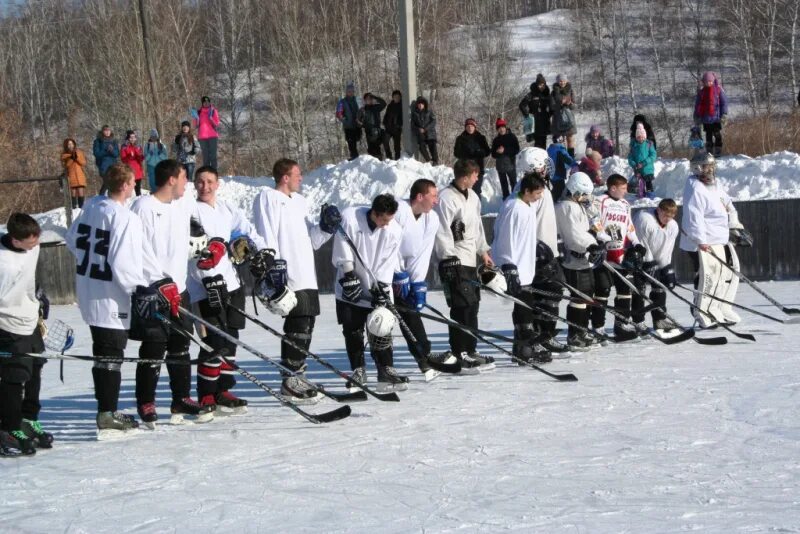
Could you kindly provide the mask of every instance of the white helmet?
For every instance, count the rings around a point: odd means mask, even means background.
[[[481,283],[490,289],[503,294],[507,291],[507,283],[505,277],[497,267],[493,268],[482,265],[478,268],[478,273]]]
[[[269,311],[282,317],[287,316],[296,306],[298,302],[295,292],[287,287],[284,287],[283,291],[269,299],[262,301]]]
[[[377,306],[367,317],[366,325],[369,342],[372,350],[377,350],[389,348],[392,344],[392,332],[397,321],[395,315],[388,309],[384,306]]]
[[[594,185],[588,174],[581,172],[575,172],[569,176],[566,182],[566,189],[573,197],[577,197],[585,195],[591,195],[594,190]]]
[[[517,157],[517,168],[525,172],[536,172],[543,178],[552,178],[554,174],[554,165],[552,160],[544,149],[536,147],[527,147]]]

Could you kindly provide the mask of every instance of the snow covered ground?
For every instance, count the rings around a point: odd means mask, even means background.
[[[432,179],[440,188],[446,186],[453,178],[452,168],[442,165],[436,167],[409,158],[382,162],[368,155],[355,160],[326,165],[304,173],[303,193],[312,205],[319,207],[324,203],[333,203],[340,207],[369,204],[374,196],[380,193],[390,192],[399,197],[407,197],[413,182],[420,178]],[[734,200],[753,200],[800,197],[800,175],[796,172],[800,165],[800,155],[790,152],[780,152],[755,158],[740,155],[721,158],[718,162],[717,173],[720,183]],[[251,215],[253,200],[262,187],[274,187],[274,180],[270,177],[243,177],[222,177],[218,197],[232,203]],[[686,178],[690,173],[688,159],[669,160],[660,158],[655,165],[655,193],[658,198],[672,197],[680,202]],[[43,227],[43,242],[62,240],[66,230],[66,216],[63,207],[35,216]],[[500,186],[495,169],[489,168],[483,187],[483,214],[497,213],[501,205]],[[607,176],[615,172],[627,176],[633,174],[626,159],[614,156],[603,161],[603,175]],[[525,154],[523,150],[518,159],[518,171],[523,173]],[[633,205],[654,203],[645,199]],[[194,194],[193,187],[188,187],[187,194]],[[310,211],[318,214],[318,208]]]
[[[89,364],[66,361],[64,385],[58,381],[58,362],[46,365],[42,396],[44,425],[56,433],[56,448],[28,458],[0,462],[0,530],[10,532],[450,532],[733,532],[800,532],[800,361],[797,357],[799,330],[745,314],[740,329],[758,337],[755,345],[729,336],[729,345],[709,348],[690,341],[669,347],[654,341],[607,347],[547,365],[550,371],[576,373],[580,382],[561,384],[531,369],[520,368],[494,349],[482,348],[499,359],[496,371],[476,376],[442,378],[425,385],[400,339],[397,354],[398,365],[415,379],[399,403],[354,403],[352,417],[326,426],[314,426],[266,396],[249,382],[241,381],[237,391],[250,400],[251,413],[192,427],[162,427],[119,442],[94,441],[94,403]],[[330,296],[326,296],[312,348],[341,368],[348,367]],[[510,305],[493,297],[484,297],[480,326],[510,334]],[[77,327],[76,354],[90,351],[90,337],[74,306],[54,307],[52,315]],[[242,337],[274,357],[279,353],[276,339],[251,324]],[[280,378],[266,363],[240,352],[240,363],[273,386]],[[797,306],[800,282],[764,283],[765,290]],[[133,414],[134,364],[123,366],[122,408]],[[740,301],[780,316],[748,288],[741,288]],[[312,363],[312,376],[333,389],[343,382]],[[159,388],[160,414],[167,418],[169,387],[164,375]],[[428,324],[436,349],[443,349],[447,338],[440,324]],[[678,318],[688,319],[687,309],[669,301]],[[442,294],[431,293],[432,304],[444,307]],[[127,355],[136,356],[138,343],[130,342]],[[276,327],[279,321],[262,313],[262,317]],[[327,401],[309,410],[332,407]]]

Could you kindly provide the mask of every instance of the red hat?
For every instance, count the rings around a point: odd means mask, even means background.
[[[506,127],[507,125],[506,121],[502,118],[498,118],[496,121],[495,125],[496,129],[499,129],[501,127]]]
[[[466,119],[464,126],[472,125],[476,127],[477,129],[477,123],[474,118],[470,118]]]

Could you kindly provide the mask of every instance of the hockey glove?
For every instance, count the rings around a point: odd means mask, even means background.
[[[255,253],[250,261],[249,269],[251,273],[256,280],[260,280],[266,276],[268,272],[273,266],[275,262],[275,251],[272,249],[261,249]]]
[[[211,239],[205,249],[200,254],[200,258],[197,262],[197,267],[202,270],[208,270],[217,266],[221,260],[226,255],[227,249],[224,240],[218,237],[216,237]]]
[[[459,281],[459,269],[461,266],[460,258],[453,256],[444,259],[439,262],[438,269],[440,278],[443,283],[453,283]]]
[[[38,287],[36,290],[35,295],[39,303],[39,314],[42,319],[47,320],[49,316],[50,304],[49,299],[42,288]]]
[[[141,318],[145,320],[155,320],[160,312],[161,300],[157,290],[153,287],[137,286],[132,298],[133,306],[133,312]]]
[[[272,286],[277,294],[285,289],[288,280],[287,269],[287,262],[282,259],[275,259],[273,265],[267,272],[266,278]]]
[[[453,236],[454,242],[459,242],[463,240],[466,228],[464,222],[459,219],[455,219],[451,224],[450,228]]]
[[[410,284],[410,291],[407,300],[417,311],[421,311],[426,306],[427,286],[426,282],[423,281],[419,282],[414,282]]]
[[[647,250],[643,245],[637,244],[627,249],[623,259],[622,266],[627,269],[635,271],[642,268]]]
[[[191,259],[198,258],[202,252],[208,245],[208,238],[202,225],[198,219],[193,216],[190,220],[189,258]]]
[[[344,274],[338,281],[342,289],[342,298],[347,301],[354,303],[360,300],[362,293],[361,281],[352,270],[349,272]]]
[[[171,278],[168,277],[153,283],[150,287],[156,290],[161,299],[160,304],[161,302],[162,309],[167,310],[168,308],[170,314],[174,317],[179,316],[179,308],[181,304],[181,296],[176,284]]]
[[[676,277],[673,266],[671,264],[661,268],[658,272],[658,278],[661,282],[663,284],[670,289],[674,289],[677,284]]]
[[[256,249],[254,242],[247,235],[240,235],[231,241],[228,246],[229,251],[228,251],[231,261],[235,265],[240,265],[252,259]]]
[[[334,234],[341,223],[342,217],[338,208],[334,205],[324,204],[321,211],[320,221],[319,225],[321,230],[330,234]]]
[[[372,303],[373,307],[384,306],[389,302],[388,285],[379,281],[376,286],[373,286],[370,290],[372,297]]]
[[[605,259],[606,255],[606,250],[604,245],[597,244],[593,244],[586,248],[586,251],[588,254],[587,260],[592,264],[592,267],[596,267],[602,263]]]
[[[209,308],[217,313],[221,313],[227,305],[229,300],[226,282],[221,274],[218,274],[212,277],[206,277],[202,279],[202,282],[207,294],[207,299]]]
[[[506,281],[507,288],[506,293],[517,298],[521,293],[521,284],[518,271],[517,266],[513,264],[503,264],[501,268]]]
[[[729,242],[735,246],[744,247],[753,247],[753,238],[751,234],[743,228],[734,228],[729,231]]]
[[[405,300],[408,298],[410,291],[410,281],[409,274],[405,271],[398,272],[395,272],[393,276],[392,286],[394,294],[396,300]]]

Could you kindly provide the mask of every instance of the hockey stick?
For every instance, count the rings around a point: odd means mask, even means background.
[[[523,291],[532,293],[552,299],[565,300],[570,300],[572,297],[558,293],[550,292],[532,287],[523,288]],[[648,305],[637,309],[636,313],[646,314],[660,307],[656,304],[652,303]],[[587,302],[586,304],[593,307],[603,307],[599,302]],[[566,324],[566,320],[558,316],[560,320],[564,321]]]
[[[367,400],[367,394],[371,395],[379,400],[396,402],[400,400],[399,396],[395,392],[383,393],[379,393],[362,384],[350,380],[349,376],[328,362],[312,352],[296,344],[286,335],[281,333],[275,329],[243,310],[230,306],[233,309],[254,323],[282,340],[300,352],[312,358],[330,371],[344,379],[348,382],[348,386],[354,386],[359,388],[363,391],[350,393],[346,400],[353,401],[363,401]]]
[[[282,405],[291,409],[310,422],[317,424],[332,422],[346,418],[351,414],[351,406],[345,405],[330,411],[319,414],[312,414],[305,411],[285,399],[268,385],[234,362],[225,357],[225,355],[215,350],[196,336],[175,324],[167,318],[160,316],[160,320],[167,326],[195,343],[204,350],[214,354],[236,371],[258,387],[272,396]],[[204,320],[180,307],[181,312],[201,323],[213,331],[233,342],[238,340]]]
[[[691,338],[699,344],[706,345],[722,345],[727,343],[727,338],[723,337],[705,338],[698,338],[694,336],[695,332],[694,328],[681,326],[675,318],[668,313],[665,306],[657,306],[668,319],[683,333],[691,331],[692,333]],[[630,288],[633,293],[637,295],[645,301],[654,304],[653,301],[646,296],[629,280],[621,273],[617,270],[615,266],[604,260],[603,266]],[[634,269],[640,273],[644,273],[642,268]]]
[[[524,360],[514,355],[512,351],[509,351],[503,347],[490,341],[478,333],[462,328],[464,332],[508,355],[513,361],[530,367],[560,381],[578,381],[578,378],[573,374],[554,374],[544,369],[529,361]],[[443,319],[447,320],[446,316],[439,310],[429,304],[425,306]],[[457,322],[451,321],[457,325]]]
[[[677,283],[676,286],[695,295],[699,295],[704,296],[713,300],[721,302],[735,308],[743,310],[755,315],[760,316],[778,323],[787,324],[795,324],[800,323],[800,317],[791,317],[787,319],[781,319],[746,306],[730,301],[721,298]]]
[[[536,314],[541,314],[554,320],[561,321],[568,325],[595,337],[603,341],[618,342],[615,338],[591,328],[585,327],[567,319],[536,306],[532,306],[518,298],[508,294],[499,292],[475,280],[469,282],[472,284],[501,298],[508,300],[528,309]],[[597,306],[601,306],[598,302]]]
[[[124,357],[98,356],[82,354],[66,354],[55,352],[31,353],[17,354],[19,353],[0,352],[0,358],[5,358],[13,356],[18,356],[66,361],[70,360],[105,363],[115,363],[124,362],[139,363],[157,365],[161,364],[180,365],[192,365],[205,362],[205,359],[180,360],[160,359],[143,359],[135,357]]]
[[[56,353],[63,354],[73,346],[74,342],[74,330],[71,326],[55,318],[49,325],[45,324],[46,335],[43,336],[46,349]],[[64,360],[59,361],[59,378],[63,385],[64,382]]]
[[[343,228],[340,224],[335,228],[345,240],[351,249],[354,255],[367,273],[374,281],[376,290],[381,292],[385,299],[385,305],[396,318],[401,329],[411,343],[417,347],[417,351],[421,354],[424,352],[423,348],[393,303],[390,297],[381,286],[377,278],[358,252],[357,246]],[[433,368],[440,371],[453,373],[458,371],[453,370],[443,371],[446,366],[440,365],[434,366],[435,362],[429,360],[428,364]]]
[[[711,316],[708,312],[703,310],[698,306],[689,300],[680,295],[676,292],[648,273],[644,271],[640,271],[648,280],[674,295],[677,298],[690,306],[690,309],[695,309],[700,313]],[[756,341],[756,338],[750,334],[739,333],[728,326],[721,323],[717,323],[730,333],[736,337],[750,341]]]
[[[651,337],[665,344],[670,345],[682,342],[694,336],[694,331],[689,332],[688,337],[686,332],[674,337],[664,338],[648,330],[646,333]],[[566,282],[558,280],[553,280],[557,283],[561,285],[578,297],[588,302],[597,302],[592,298]],[[626,323],[633,324],[630,318],[626,317],[615,309],[601,303],[599,303],[603,309],[604,309],[615,317]]]
[[[786,315],[796,315],[800,314],[800,309],[788,307],[783,305],[765,292],[753,281],[751,280],[738,270],[729,265],[716,254],[713,250],[709,249],[707,252],[740,279],[752,288],[769,302],[783,311]]]

